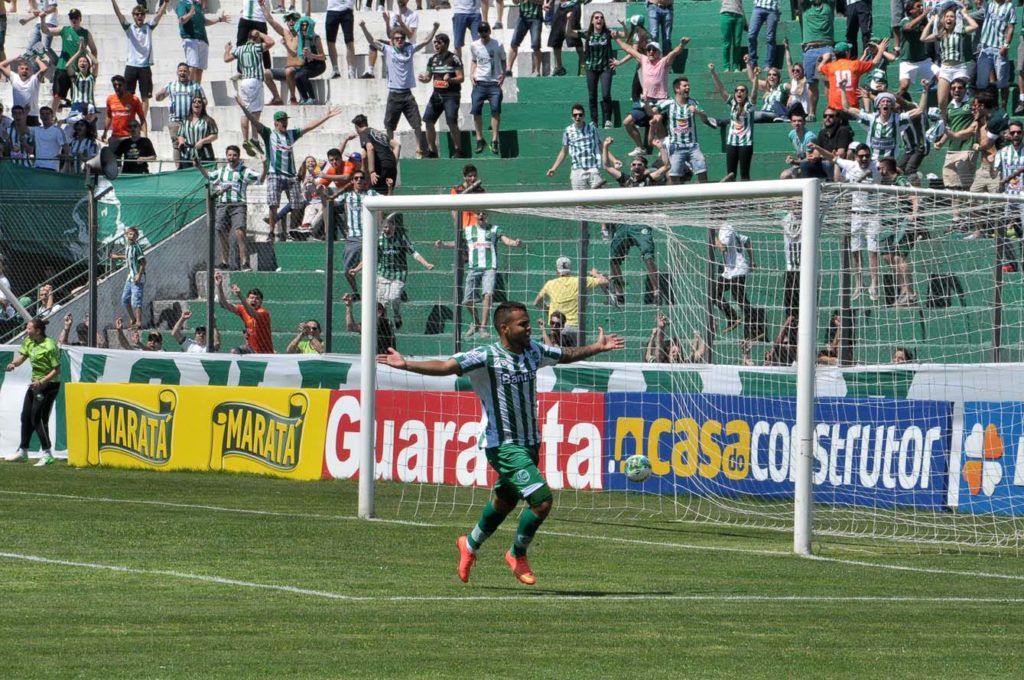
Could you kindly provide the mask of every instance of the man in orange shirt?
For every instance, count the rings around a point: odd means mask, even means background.
[[[839,111],[858,107],[857,91],[860,77],[878,66],[889,40],[884,39],[878,43],[873,60],[851,59],[852,44],[845,42],[836,42],[834,54],[825,53],[818,65],[818,72],[824,76],[828,85],[828,106]],[[847,102],[842,100],[844,91]]]
[[[481,193],[485,192],[478,175],[478,171],[475,165],[471,164],[466,164],[463,169],[463,182],[450,190],[450,195],[457,195],[465,193]],[[472,226],[477,223],[477,215],[475,210],[462,211],[462,227]],[[453,218],[457,221],[458,211],[452,211]]]
[[[232,293],[238,297],[240,304],[233,305],[227,301],[223,286],[223,275],[219,272],[215,272],[215,278],[220,305],[225,309],[239,316],[243,321],[245,328],[244,333],[248,350],[254,353],[274,353],[271,324],[271,317],[269,311],[262,306],[263,298],[262,292],[257,288],[250,289],[244,298],[240,289],[235,283],[231,285]]]
[[[125,78],[120,75],[116,75],[111,79],[114,93],[107,98],[104,130],[102,136],[102,141],[107,143],[111,130],[114,131],[109,140],[109,145],[115,149],[120,141],[131,136],[130,123],[137,119],[141,124],[143,137],[147,135],[147,125],[142,104],[138,97],[129,92]]]

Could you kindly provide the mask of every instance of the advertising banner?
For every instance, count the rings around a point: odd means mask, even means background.
[[[969,401],[964,403],[964,438],[958,475],[952,475],[958,485],[956,496],[959,509],[977,513],[992,513],[1012,515],[1024,514],[1024,402],[985,402]]]
[[[647,483],[653,489],[665,478],[686,493],[723,496],[751,495],[766,498],[790,498],[793,492],[797,443],[795,432],[795,399],[691,394],[681,395],[657,394],[637,400],[633,394],[606,394],[606,448],[611,456],[610,469],[621,469],[621,462],[635,453],[645,453],[652,462],[653,476]],[[947,462],[951,443],[952,411],[949,402],[826,398],[817,402],[814,459],[814,498],[833,503],[879,507],[912,506],[939,510],[944,507],[947,487]],[[607,487],[625,489],[629,484],[622,475],[612,474],[607,477]]]
[[[484,451],[476,446],[481,427],[481,408],[476,394],[464,392],[422,392],[413,396],[407,391],[379,391],[377,399],[377,431],[378,453],[376,475],[377,479],[468,486],[491,486],[495,480],[493,471],[488,467]],[[543,393],[538,395],[539,421],[542,441],[539,467],[552,489],[604,489],[602,471],[602,442],[604,438],[604,395],[597,393]],[[358,476],[360,449],[358,443],[361,410],[358,391],[336,391],[331,393],[324,460],[324,478],[350,479]]]
[[[321,390],[192,387],[164,385],[122,385],[77,383],[66,385],[69,464],[80,467],[102,466],[164,470],[191,470],[247,472],[304,480],[320,479],[323,466],[324,437],[329,391]]]

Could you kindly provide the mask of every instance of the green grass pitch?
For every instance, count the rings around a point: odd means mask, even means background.
[[[457,581],[455,539],[475,521],[475,514],[396,517],[398,486],[379,485],[379,514],[384,521],[357,521],[355,483],[301,483],[232,474],[170,474],[9,464],[0,467],[0,675],[12,678],[408,678],[498,678],[1017,677],[1024,662],[1024,647],[1019,642],[1024,616],[1024,565],[1018,556],[944,553],[934,550],[831,541],[815,547],[821,560],[792,556],[790,535],[651,520],[578,520],[556,507],[530,552],[538,583],[533,589],[516,583],[501,557],[511,537],[510,521],[484,547],[468,585]]]

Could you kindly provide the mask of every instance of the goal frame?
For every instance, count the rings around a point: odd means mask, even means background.
[[[817,318],[818,241],[821,187],[818,179],[801,179],[747,182],[679,185],[663,187],[614,189],[587,192],[565,191],[399,196],[368,196],[363,200],[362,217],[363,228],[361,313],[363,321],[376,318],[376,296],[368,293],[376,290],[377,246],[380,216],[389,212],[435,211],[484,209],[495,210],[507,209],[673,203],[714,199],[752,199],[768,197],[801,198],[801,256],[799,319],[810,320]],[[815,323],[805,322],[798,326],[796,428],[798,444],[795,466],[793,549],[797,555],[811,555],[812,486],[815,380]],[[361,331],[360,428],[358,440],[360,451],[358,494],[358,516],[366,520],[375,517],[376,348],[377,342],[377,324],[363,322]]]

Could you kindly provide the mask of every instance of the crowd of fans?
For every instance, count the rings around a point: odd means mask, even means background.
[[[10,81],[14,102],[8,119],[0,109],[0,155],[15,163],[52,171],[76,172],[106,143],[122,161],[122,171],[144,173],[158,156],[148,134],[150,99],[169,100],[167,132],[179,167],[199,167],[216,190],[219,269],[249,269],[247,187],[265,183],[271,241],[324,236],[326,203],[334,203],[345,243],[344,268],[353,296],[361,260],[362,198],[396,189],[400,151],[394,133],[401,117],[414,129],[419,157],[438,157],[437,122],[444,114],[457,156],[463,155],[457,121],[463,85],[470,86],[476,153],[500,153],[502,82],[511,74],[526,36],[530,36],[530,72],[541,74],[541,30],[547,24],[553,76],[564,75],[563,47],[577,50],[588,105],[574,104],[550,177],[568,160],[571,188],[590,191],[611,180],[627,188],[710,179],[697,128],[724,129],[725,181],[751,179],[756,125],[787,123],[793,148],[778,176],[855,183],[918,184],[920,164],[930,152],[946,149],[941,180],[946,189],[1019,194],[1024,166],[1023,127],[1007,113],[1024,114],[1024,92],[1011,99],[1010,60],[1017,15],[1010,0],[893,0],[888,35],[880,39],[869,0],[793,0],[786,22],[780,0],[721,0],[722,60],[669,80],[669,70],[691,40],[672,38],[673,0],[649,0],[646,13],[612,27],[597,8],[585,16],[586,0],[521,0],[507,56],[493,29],[503,29],[504,5],[453,0],[450,35],[437,23],[421,32],[417,9],[400,0],[357,22],[369,49],[366,68],[357,75],[355,45],[358,7],[350,0],[328,0],[324,31],[319,33],[307,0],[301,10],[246,0],[238,17],[207,14],[203,0],[160,3],[152,15],[143,2],[131,8],[129,20],[116,0],[111,5],[124,30],[124,72],[113,75],[101,133],[97,129],[98,45],[75,8],[61,25],[55,0],[26,0],[20,14],[15,1],[0,0],[0,16],[33,25],[26,51],[7,59],[0,30],[0,73]],[[907,201],[900,220],[886,220],[866,192],[854,193],[850,223],[855,286],[851,298],[879,300],[879,262],[889,263],[898,275],[897,305],[915,305],[906,254],[918,238],[916,202]],[[379,130],[362,114],[351,120],[352,131],[322,159],[309,157],[296,167],[295,142],[341,113],[336,107],[303,126],[289,126],[289,107],[317,103],[316,77],[376,79],[378,61],[386,63],[387,110]],[[464,302],[472,317],[466,336],[486,335],[499,245],[519,246],[482,212],[463,214],[468,263]],[[243,144],[218,151],[219,124],[209,114],[202,80],[210,59],[207,25],[237,23],[236,39],[222,50],[224,62],[237,62],[236,93]],[[745,294],[744,279],[754,264],[751,242],[723,220],[716,242],[725,263],[713,302],[724,313],[728,332],[742,324],[749,342],[766,336]],[[413,246],[398,218],[386,221],[378,252],[378,297],[387,329],[399,331],[408,256],[433,267]],[[612,250],[608,276],[593,275],[615,305],[623,302],[622,261],[632,247],[639,248],[655,303],[661,286],[651,231],[643,225],[604,225]],[[633,61],[632,107],[622,123],[634,146],[621,161],[598,131],[614,126],[610,82]],[[171,83],[153,83],[156,29],[170,11],[175,16],[184,56]],[[242,317],[252,351],[270,351],[269,318],[257,290],[220,304]],[[125,300],[129,331],[139,329],[145,258],[129,250]],[[574,312],[551,304],[546,321],[553,337],[574,338]],[[967,238],[990,236],[1008,225],[995,223],[961,225]],[[309,321],[289,349],[322,347]],[[690,93],[698,79],[722,101],[699,102]],[[452,192],[481,190],[474,166],[466,165],[466,181]],[[424,109],[414,96],[416,80],[433,85]],[[433,51],[424,71],[416,74],[412,56],[427,48]],[[776,43],[779,27],[799,37],[801,57],[793,59],[797,40]],[[263,104],[279,106],[269,126],[262,120]],[[746,74],[731,90],[719,73]],[[270,68],[275,49],[286,56],[285,69]],[[1016,72],[1024,73],[1023,40],[1017,49]],[[867,250],[869,283],[863,286],[862,251]],[[837,15],[846,14],[846,35],[837,33]],[[337,47],[339,31],[346,52],[343,70]],[[491,129],[484,133],[483,107],[490,109]],[[650,355],[669,356],[659,339]],[[242,154],[258,160],[248,168]],[[47,102],[42,81],[50,80]]]

